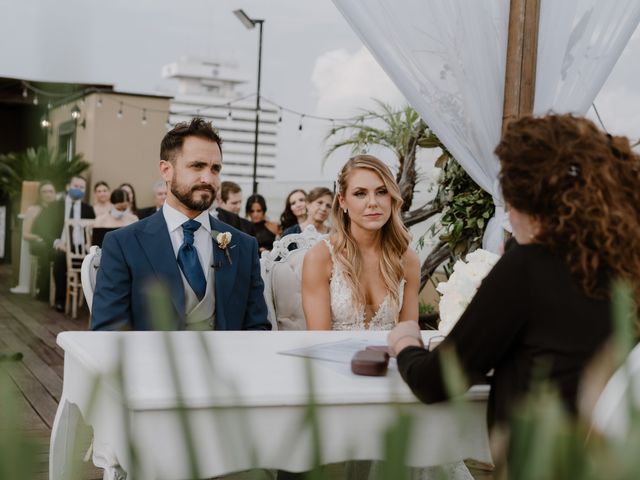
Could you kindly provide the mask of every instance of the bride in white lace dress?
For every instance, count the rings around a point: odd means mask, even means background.
[[[308,330],[390,330],[399,322],[418,319],[418,303],[420,264],[418,256],[409,246],[410,234],[402,222],[400,212],[402,201],[400,191],[389,168],[377,158],[369,155],[359,155],[350,159],[342,168],[337,178],[336,193],[332,208],[332,231],[328,238],[318,243],[305,255],[302,276],[302,302]],[[462,461],[445,466],[415,470],[413,475],[423,479],[438,478],[473,479]]]
[[[400,218],[401,197],[399,189],[388,167],[374,156],[360,155],[349,160],[342,169],[337,179],[337,194],[332,205],[332,231],[329,237],[315,246],[305,255],[302,279],[302,302],[308,329],[333,330],[391,329],[398,321],[418,319],[418,292],[420,268],[418,256],[409,246],[410,235]]]

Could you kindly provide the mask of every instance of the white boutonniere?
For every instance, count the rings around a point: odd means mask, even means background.
[[[224,251],[229,262],[230,265],[232,262],[229,251],[229,245],[232,239],[232,234],[229,232],[221,232],[214,230],[211,233],[212,238],[215,240],[219,248]]]

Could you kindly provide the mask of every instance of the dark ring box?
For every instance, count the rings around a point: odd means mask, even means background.
[[[367,349],[356,352],[351,361],[351,369],[354,374],[368,376],[383,376],[386,374],[389,360],[389,355],[386,350],[386,347],[367,347]]]

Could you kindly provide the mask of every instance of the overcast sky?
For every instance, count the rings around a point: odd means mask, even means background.
[[[162,66],[186,55],[203,57],[235,63],[250,82],[241,89],[247,94],[255,91],[258,34],[257,29],[249,31],[232,14],[233,9],[242,8],[252,17],[265,19],[263,53],[262,96],[297,111],[331,117],[350,116],[371,105],[371,98],[379,98],[399,106],[405,100],[371,57],[330,0],[301,1],[297,0],[101,0],[0,0],[0,75],[46,81],[112,83],[120,91],[157,93],[168,86],[160,74]],[[331,159],[321,174],[320,167],[323,151],[327,148],[320,139],[331,127],[331,123],[304,119],[302,132],[298,131],[299,117],[285,114],[279,131],[278,178],[284,180],[332,178],[347,154]],[[637,31],[597,99],[596,103],[607,129],[638,139],[640,134],[640,35]]]

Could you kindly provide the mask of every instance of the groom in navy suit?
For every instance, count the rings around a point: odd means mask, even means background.
[[[219,188],[222,163],[221,140],[209,122],[197,117],[190,122],[177,124],[162,140],[160,155],[160,172],[168,187],[167,199],[162,208],[148,218],[105,235],[92,308],[91,325],[92,330],[154,330],[157,320],[151,317],[146,291],[150,285],[162,283],[170,294],[172,309],[169,313],[177,330],[270,330],[260,273],[257,243],[255,239],[211,216],[208,212]]]

